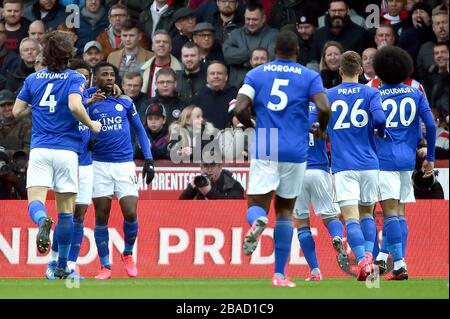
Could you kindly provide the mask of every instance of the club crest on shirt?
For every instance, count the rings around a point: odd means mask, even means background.
[[[121,110],[122,112],[124,108],[123,107],[121,104],[116,104],[115,107],[116,110],[120,112]]]

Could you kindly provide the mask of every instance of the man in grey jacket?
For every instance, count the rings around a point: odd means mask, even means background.
[[[246,73],[251,68],[249,64],[250,54],[256,47],[263,47],[267,49],[271,58],[273,58],[275,41],[279,30],[271,28],[267,25],[263,7],[259,4],[254,4],[247,7],[245,11],[245,25],[231,32],[228,38],[223,45],[223,50],[225,61],[229,65],[230,69],[229,85],[240,89]]]

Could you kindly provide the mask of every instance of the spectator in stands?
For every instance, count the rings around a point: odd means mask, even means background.
[[[220,61],[225,62],[223,54],[221,45],[215,41],[214,34],[214,27],[209,23],[205,22],[201,22],[195,26],[193,34],[193,40],[195,44],[199,47],[199,51],[200,57],[202,64],[208,65],[211,61],[216,60]]]
[[[330,0],[329,4],[329,8],[326,15],[326,22],[325,26],[317,29],[314,36],[310,59],[312,61],[319,61],[324,47],[325,43],[331,40],[339,42],[341,44],[345,51],[352,50],[362,54],[363,50],[370,46],[370,36],[368,31],[352,22],[349,16],[349,7],[345,0]]]
[[[429,41],[423,44],[420,48],[417,58],[416,62],[417,68],[417,78],[420,80],[424,80],[431,66],[434,65],[434,54],[433,50],[436,43],[441,43],[448,42],[449,38],[449,22],[448,11],[439,11],[434,13],[432,17],[432,27],[434,34],[436,38],[436,41]]]
[[[172,161],[177,163],[182,162],[189,163],[200,160],[196,158],[197,154],[201,154],[201,151],[205,145],[215,140],[218,132],[214,127],[212,123],[206,121],[203,117],[203,113],[201,108],[192,104],[185,107],[181,113],[179,120],[170,124],[169,129],[169,136],[168,149],[170,153],[170,157]]]
[[[176,91],[177,86],[176,77],[176,73],[170,67],[165,67],[158,70],[156,74],[155,79],[156,95],[151,99],[149,104],[154,103],[159,103],[163,104],[167,113],[166,121],[168,126],[173,122],[179,119],[181,113],[187,103],[181,98],[179,96]]]
[[[371,80],[376,77],[376,75],[373,66],[373,59],[377,51],[377,49],[373,48],[368,48],[363,51],[362,57],[362,61],[363,73],[359,78],[359,83],[365,84],[369,82]]]
[[[375,34],[374,40],[377,47],[377,49],[379,49],[385,46],[393,46],[395,43],[396,39],[395,32],[392,26],[390,25],[381,25],[380,27],[376,29]]]
[[[83,60],[89,64],[91,68],[91,71],[95,66],[98,63],[103,60],[103,50],[100,44],[96,41],[91,41],[87,43],[86,44],[84,48],[82,58],[83,56]],[[94,85],[93,84],[93,78],[92,71],[91,73],[91,77],[90,79],[86,79],[86,81],[89,87]]]
[[[57,0],[35,0],[33,4],[29,6],[24,9],[23,16],[30,21],[42,20],[48,31],[52,31],[56,29],[61,23],[65,22],[68,13],[65,12],[65,7],[59,4]]]
[[[189,104],[192,99],[206,84],[206,74],[207,66],[201,63],[199,47],[194,42],[188,42],[182,47],[181,54],[181,60],[183,65],[183,69],[177,72],[177,90],[180,97]]]
[[[131,20],[127,20],[123,25],[121,31],[121,41],[124,48],[113,52],[108,56],[107,61],[117,67],[119,71],[119,76],[122,78],[126,72],[135,72],[139,71],[142,65],[147,61],[154,56],[153,52],[146,50],[139,46],[142,35],[137,23]]]
[[[261,47],[257,47],[259,48],[255,48],[252,52],[251,51],[249,63],[252,69],[258,66],[266,63],[269,62],[269,54],[266,48]]]
[[[214,61],[208,66],[207,73],[207,85],[192,99],[192,103],[202,108],[205,118],[213,124],[217,129],[221,130],[228,126],[228,112],[229,102],[236,97],[238,90],[232,86],[227,86],[227,80],[228,78],[226,65],[219,61]]]
[[[142,65],[140,72],[143,74],[143,81],[142,92],[147,94],[148,98],[154,97],[156,93],[155,78],[156,73],[160,68],[169,67],[175,71],[182,70],[181,63],[171,54],[172,46],[171,38],[168,32],[164,30],[157,30],[154,34],[152,41],[152,50],[155,54],[152,58]]]
[[[71,59],[69,66],[71,69],[76,71],[82,74],[87,80],[91,78],[91,69],[88,63],[81,59],[73,59],[72,61]],[[89,88],[88,83],[87,81],[86,84],[86,88]],[[36,58],[39,59],[39,56]],[[39,61],[42,61],[42,57],[41,60]]]
[[[19,45],[22,39],[26,37],[30,23],[31,22],[22,16],[23,10],[23,4],[21,0],[3,0],[3,14],[7,38],[6,42],[6,46],[7,50],[13,51],[19,54]]]
[[[168,141],[169,139],[168,128],[166,124],[166,111],[164,107],[161,103],[152,103],[146,108],[144,122],[143,122],[146,132],[151,144],[151,150],[153,159],[156,160],[170,159],[169,154],[167,147]],[[135,159],[143,160],[144,158],[143,154],[139,147],[135,147]]]
[[[120,3],[115,4],[109,9],[108,14],[109,25],[106,30],[102,32],[97,36],[96,41],[101,44],[104,52],[104,56],[108,57],[111,52],[121,49],[123,45],[121,42],[121,31],[125,21],[129,20],[128,9],[126,6]],[[145,49],[149,49],[149,45],[145,34],[141,31],[141,39],[139,42],[139,46]]]
[[[174,12],[173,19],[173,23],[175,27],[176,31],[175,35],[172,38],[172,55],[176,57],[179,61],[181,58],[181,49],[184,44],[191,41],[196,23],[196,18],[195,11],[189,8],[181,8]]]
[[[19,56],[15,53],[7,50],[6,47],[6,30],[3,22],[0,21],[0,89],[4,88],[6,77],[7,71],[14,68],[18,65],[19,60]]]
[[[411,18],[408,25],[404,27],[401,34],[397,45],[406,50],[410,54],[414,61],[416,60],[420,47],[422,44],[432,40],[434,35],[432,30],[431,23],[431,7],[427,4],[423,2],[415,3],[410,12]]]
[[[320,61],[320,74],[322,78],[324,87],[327,88],[331,88],[336,86],[340,84],[342,80],[339,74],[339,70],[341,59],[341,57],[344,52],[342,45],[338,42],[334,41],[329,41],[325,43]]]
[[[9,199],[14,200],[27,199],[26,182],[26,172],[28,161],[28,155],[21,151],[14,153],[12,162],[4,147],[0,145],[0,199],[2,200]]]
[[[274,52],[275,39],[279,31],[270,27],[265,23],[266,19],[263,8],[259,3],[253,5],[249,5],[245,11],[245,25],[231,32],[228,38],[223,45],[223,52],[225,60],[230,69],[230,76],[229,81],[230,85],[240,88],[246,73],[249,70],[248,63],[250,56],[250,52],[257,47],[266,47],[272,59]]]
[[[84,48],[85,44],[91,41],[96,40],[97,36],[108,27],[107,11],[103,5],[102,6],[101,0],[86,0],[86,6],[81,10],[80,15],[80,25],[77,29],[78,40],[77,43],[77,48],[80,52]]]
[[[206,19],[206,20],[202,22],[208,22],[213,25],[214,29],[214,36],[217,42],[222,45],[228,37],[231,31],[241,27],[244,25],[244,18],[238,9],[238,0],[216,0],[217,7],[218,9],[210,19]]]
[[[144,118],[146,95],[140,91],[142,86],[142,81],[143,83],[142,77],[139,72],[126,72],[122,78],[122,87],[124,94],[130,97],[133,101],[137,110],[141,117],[141,120],[144,121],[145,117]]]
[[[424,86],[431,106],[439,116],[440,122],[445,122],[445,117],[449,114],[448,110],[449,106],[449,54],[448,42],[438,43],[434,46],[434,65],[430,69],[425,79]]]
[[[313,36],[315,31],[318,26],[317,17],[306,10],[302,10],[301,12],[298,12],[296,25],[295,32],[297,33],[299,40],[299,46],[300,50],[297,58],[297,62],[305,66],[310,62],[310,53],[312,46],[313,40]]]
[[[403,22],[407,20],[408,16],[407,5],[407,0],[387,0],[386,2],[387,8],[386,12],[381,18],[381,24],[393,26],[392,27],[397,38],[400,34],[403,26]]]
[[[205,200],[223,199],[221,200],[230,199],[244,199],[244,190],[241,184],[235,179],[233,177],[231,172],[223,168],[222,161],[207,161],[203,160],[200,166],[201,174],[194,177],[189,183],[186,189],[181,194],[179,197],[180,200]]]
[[[140,14],[144,9],[152,4],[153,0],[106,0],[106,7],[109,8],[116,4],[121,4],[127,7],[127,9],[128,13],[131,18],[131,19],[138,20]]]
[[[166,30],[168,33],[171,29],[172,23],[172,17],[174,13],[174,9],[171,4],[170,6],[167,0],[155,0],[142,11],[139,16],[139,21],[140,27],[145,33],[148,39],[154,39],[155,31],[158,30]]]
[[[6,77],[6,81],[5,88],[17,95],[24,82],[26,77],[31,74],[35,72],[34,66],[37,55],[40,53],[40,48],[39,44],[36,40],[25,37],[20,43],[19,47],[20,49],[20,63],[17,68],[13,69],[9,71]]]
[[[46,32],[46,28],[44,24],[41,20],[34,20],[29,26],[28,33],[28,37],[31,38],[36,39],[40,44],[41,42],[41,41]]]
[[[29,116],[19,119],[15,119],[12,113],[12,111],[16,96],[10,91],[5,89],[0,91],[0,146],[3,146],[10,158],[16,151],[20,150],[24,151],[28,154],[30,148],[31,134],[31,117]]]
[[[320,6],[316,0],[275,0],[271,8],[268,22],[271,27],[279,29],[286,25],[295,25],[298,19],[299,12],[307,8],[316,18],[320,16],[325,10],[320,10]]]

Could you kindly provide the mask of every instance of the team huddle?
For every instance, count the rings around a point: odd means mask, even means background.
[[[244,126],[253,128],[252,111],[256,114],[256,132],[263,129],[267,139],[256,139],[251,153],[247,219],[251,227],[244,239],[244,255],[251,255],[256,248],[261,234],[268,223],[268,211],[274,193],[276,217],[274,233],[275,268],[272,284],[278,287],[294,287],[295,283],[287,278],[285,271],[291,248],[294,220],[300,245],[311,271],[307,280],[322,280],[310,226],[309,212],[310,203],[327,228],[340,266],[349,267],[349,257],[343,246],[344,225],[339,217],[342,213],[348,243],[357,261],[356,280],[364,281],[374,270],[374,263],[382,271],[386,269],[387,255],[392,254],[394,268],[388,279],[403,280],[408,278],[407,267],[404,259],[407,239],[407,229],[404,204],[414,201],[411,177],[415,164],[417,142],[422,138],[421,121],[426,125],[427,155],[422,167],[425,177],[432,174],[434,166],[435,125],[430,108],[424,95],[416,89],[402,84],[412,73],[412,62],[407,53],[396,47],[385,47],[376,54],[374,67],[381,85],[378,89],[357,83],[361,71],[361,56],[351,50],[343,54],[340,72],[342,84],[325,92],[320,75],[296,62],[299,49],[297,36],[288,30],[278,34],[275,49],[276,59],[249,71],[237,97],[235,114]],[[51,245],[51,258],[45,276],[49,279],[82,278],[75,268],[83,237],[83,221],[91,199],[95,209],[95,240],[101,265],[96,279],[110,279],[112,275],[109,253],[108,221],[113,196],[117,197],[124,219],[123,228],[125,245],[122,257],[127,274],[134,278],[138,272],[132,253],[138,232],[137,204],[138,196],[130,128],[133,127],[145,159],[142,175],[148,185],[154,177],[153,161],[149,142],[133,103],[127,96],[116,94],[114,68],[106,62],[99,63],[94,69],[96,87],[85,89],[85,79],[70,62],[73,50],[67,36],[52,31],[43,42],[43,55],[46,68],[28,76],[14,106],[13,113],[17,119],[31,112],[33,122],[31,151],[27,175],[28,209],[31,218],[38,226],[37,249],[45,254]],[[55,191],[58,217],[52,241],[49,236],[53,221],[48,215],[44,205],[49,188]],[[383,240],[379,248],[373,210],[379,201],[384,213]],[[272,148],[269,129],[277,129],[277,152],[266,157],[267,151]],[[328,157],[326,147],[327,134],[331,145],[331,162]]]

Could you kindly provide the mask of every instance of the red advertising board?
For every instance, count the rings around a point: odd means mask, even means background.
[[[181,278],[234,278],[238,277],[247,278],[270,277],[274,268],[274,259],[272,238],[274,222],[273,210],[269,215],[270,219],[269,226],[264,232],[259,247],[250,258],[242,254],[242,241],[248,227],[245,216],[246,208],[246,201],[179,201],[139,200],[139,233],[134,256],[137,262],[140,277]],[[420,201],[408,207],[409,239],[406,259],[411,277],[448,277],[448,254],[449,236],[448,201]],[[35,242],[37,228],[28,217],[26,201],[0,201],[0,277],[43,277],[50,254],[41,255],[37,252]],[[316,217],[312,217],[312,232],[316,241],[316,246],[320,267],[325,277],[348,277],[337,265],[327,230]],[[81,273],[88,277],[94,276],[100,268],[94,237],[94,212],[90,206],[85,224],[85,236],[80,255],[79,262]],[[109,227],[113,277],[127,277],[119,256],[123,246],[122,219],[118,202],[114,200]],[[307,277],[308,269],[294,232],[291,256],[287,271],[288,275],[294,278]],[[56,216],[54,201],[48,201],[47,205],[51,216]]]

